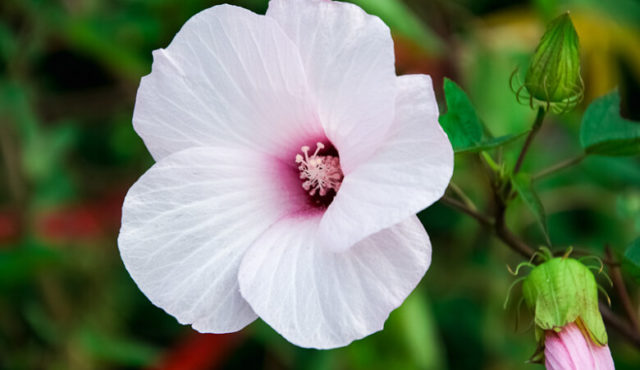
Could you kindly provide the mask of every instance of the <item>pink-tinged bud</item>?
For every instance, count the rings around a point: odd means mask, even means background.
[[[545,347],[544,351],[545,359],[545,365],[547,370],[604,370],[615,369],[608,345],[601,346],[594,343],[589,337],[589,335],[584,335],[576,323],[570,323],[562,328],[559,332],[552,330],[547,330],[545,336]]]

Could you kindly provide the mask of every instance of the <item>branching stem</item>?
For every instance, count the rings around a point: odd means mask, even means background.
[[[533,176],[532,180],[537,181],[543,178],[565,169],[571,167],[580,163],[587,157],[586,152],[580,155],[566,160],[550,167],[541,171]]]
[[[634,331],[640,330],[640,327],[638,318],[632,302],[625,285],[619,266],[612,266],[609,268],[611,280],[622,305],[625,311],[627,317],[633,327]],[[606,246],[606,253],[609,260],[614,260],[614,256],[611,250],[610,246]]]
[[[610,327],[612,327],[638,349],[640,349],[640,333],[636,330],[630,326],[628,322],[617,315],[604,303],[600,302],[599,307],[601,313],[606,324]]]
[[[463,201],[469,208],[477,212],[477,208],[474,203],[461,188],[452,181],[451,181],[448,186],[451,191],[457,195],[459,199]]]
[[[494,231],[495,235],[507,246],[527,259],[534,257],[535,252],[533,248],[510,231],[506,224],[504,216],[506,211],[506,206],[499,196],[496,196],[496,216],[494,220],[484,214],[470,208],[462,202],[452,198],[445,196],[440,200],[445,204],[474,218],[482,225]],[[637,348],[640,349],[640,332],[637,325],[637,318],[635,318],[636,323],[631,325],[624,319],[615,314],[606,304],[600,303],[599,307],[602,314],[603,318],[607,325],[615,330]],[[618,267],[614,265],[611,269],[617,269]],[[630,317],[629,320],[633,322],[635,320]],[[625,289],[623,294],[628,295]],[[614,285],[616,285],[615,278],[614,279]],[[607,258],[611,260],[612,256]]]
[[[466,214],[472,217],[484,226],[492,227],[494,221],[489,217],[477,211],[472,209],[462,202],[458,200],[445,195],[439,200],[444,204],[456,210]]]
[[[523,161],[534,138],[540,129],[542,125],[546,113],[545,108],[539,107],[534,123],[531,130],[527,136],[524,144],[521,150],[512,174],[517,174],[522,166]]]

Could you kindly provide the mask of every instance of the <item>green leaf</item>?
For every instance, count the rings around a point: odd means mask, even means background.
[[[444,90],[447,107],[447,113],[440,116],[439,121],[444,130],[448,135],[453,147],[456,152],[477,146],[481,142],[483,135],[483,126],[472,104],[467,95],[456,83],[445,77],[444,84]]]
[[[520,173],[512,178],[512,184],[519,195],[535,217],[542,231],[548,245],[551,245],[548,233],[548,226],[545,211],[543,205],[534,189],[530,175]]]
[[[584,115],[580,132],[580,143],[587,153],[599,155],[612,156],[631,156],[640,154],[640,122],[636,122],[625,119],[620,116],[619,108],[620,104],[619,92],[615,91],[598,99],[591,103]]]
[[[627,248],[624,254],[623,264],[623,268],[640,284],[640,238],[638,238],[630,244]]]
[[[479,152],[499,147],[510,143],[527,134],[528,131],[516,134],[510,134],[494,138],[488,133],[471,102],[468,96],[463,89],[450,79],[445,78],[444,83],[445,98],[447,105],[447,113],[441,115],[439,121],[444,130],[447,134],[452,144],[455,153],[462,153]]]

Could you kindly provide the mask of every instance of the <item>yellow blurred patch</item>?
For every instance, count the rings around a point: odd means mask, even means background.
[[[640,80],[640,34],[639,30],[629,25],[625,25],[617,22],[606,14],[589,9],[573,9],[570,13],[580,39],[582,62],[582,75],[585,82],[585,99],[587,103],[597,97],[605,94],[620,84],[621,76],[618,62],[621,58],[629,66],[636,79]],[[496,49],[509,48],[517,50],[528,50],[532,53],[544,30],[544,23],[533,11],[526,9],[514,9],[495,13],[482,19],[478,25],[478,36],[489,46]]]

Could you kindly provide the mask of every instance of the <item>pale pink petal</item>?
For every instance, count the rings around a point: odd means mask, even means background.
[[[122,223],[118,242],[122,258],[128,271],[139,287],[152,302],[174,316],[183,324],[192,324],[198,331],[219,333],[237,331],[255,319],[256,315],[239,293],[237,273],[242,256],[251,243],[273,223],[284,215],[292,212],[288,198],[282,196],[278,183],[269,180],[277,170],[271,161],[245,150],[221,148],[192,148],[164,157],[149,170],[132,186],[124,201]]]
[[[373,156],[345,177],[337,195],[323,216],[320,226],[319,236],[326,247],[338,251],[345,250],[366,236],[393,225],[426,208],[442,196],[450,180],[453,170],[453,152],[450,142],[438,122],[438,110],[430,78],[423,74],[398,77],[398,95],[396,109],[396,118],[385,142]]]
[[[275,155],[288,156],[309,138],[322,135],[322,128],[307,86],[306,77],[297,48],[271,18],[255,14],[245,9],[222,4],[203,11],[190,18],[167,48],[154,51],[153,71],[142,79],[137,95],[133,121],[135,128],[156,160],[171,153],[190,147],[235,144]]]
[[[586,337],[575,323],[571,323],[563,328],[559,333],[552,331],[547,331],[545,339],[545,365],[548,370],[611,370],[615,368],[608,345],[600,346],[594,343]]]
[[[361,162],[374,152],[383,140],[393,120],[396,87],[393,44],[388,27],[377,17],[369,15],[353,4],[316,0],[270,0],[267,16],[276,19],[287,34],[299,48],[311,89],[316,93],[319,114],[327,136],[339,151],[344,172],[348,174]]]
[[[615,366],[612,358],[610,350],[608,345],[603,346],[599,346],[595,344],[592,344],[592,354],[596,365],[595,369],[600,370],[614,370]]]
[[[380,330],[391,311],[400,305],[421,279],[430,264],[431,249],[428,237],[417,217],[413,216],[403,222],[361,241],[345,253],[333,253],[314,244],[319,218],[286,218],[275,224],[255,242],[243,258],[239,273],[240,288],[243,296],[261,318],[292,343],[303,347],[330,348],[344,346],[355,340]]]

